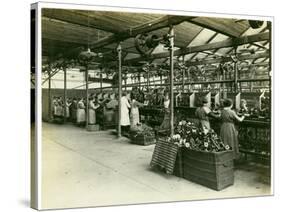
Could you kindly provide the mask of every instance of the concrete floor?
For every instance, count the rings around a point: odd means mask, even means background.
[[[206,199],[233,197],[241,197],[265,195],[271,195],[271,186],[263,182],[263,174],[256,168],[245,168],[235,170],[235,185],[218,192],[180,178],[155,171],[150,170],[149,165],[153,153],[154,145],[150,146],[141,146],[130,144],[128,139],[125,138],[117,139],[112,131],[88,132],[84,129],[76,127],[70,124],[64,125],[59,125],[43,123],[42,184],[42,207],[46,209],[112,205],[174,201]]]

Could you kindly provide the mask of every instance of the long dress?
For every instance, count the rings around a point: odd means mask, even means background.
[[[55,100],[53,103],[53,116],[56,117],[57,116],[57,112],[58,104]]]
[[[238,141],[238,132],[235,127],[234,123],[236,119],[235,117],[235,113],[233,110],[227,109],[223,109],[221,113],[221,117],[222,123],[220,132],[220,136],[223,142],[228,145],[233,148],[235,158],[238,158],[239,154]]]
[[[210,124],[209,120],[208,115],[211,111],[208,107],[204,106],[203,107],[197,108],[195,114],[199,121],[200,125],[203,129],[205,128],[209,130],[211,127],[210,128]]]
[[[81,123],[86,121],[85,110],[85,106],[83,102],[84,101],[79,101],[77,107],[78,105],[77,110],[77,123]]]
[[[133,98],[131,105],[131,112],[130,116],[131,122],[131,127],[136,125],[140,123],[139,112],[139,106],[142,106],[142,104],[137,101],[134,99]]]
[[[100,105],[96,105],[93,101],[90,101],[89,104],[89,124],[96,124],[96,110],[99,106]]]
[[[71,118],[74,123],[77,121],[77,102],[78,101],[74,100],[71,105],[70,107],[71,111]]]
[[[106,104],[105,111],[105,121],[108,123],[113,123],[111,122],[115,123],[116,119],[115,121],[116,117],[115,119],[115,112],[116,108],[118,105],[118,101],[116,99],[112,99]]]
[[[164,129],[166,130],[170,128],[170,100],[165,100],[164,103],[164,111],[165,109],[164,119],[161,125],[160,124],[160,129]]]
[[[56,108],[56,115],[55,113],[56,116],[61,118],[64,114],[63,107],[60,103],[59,103]]]
[[[127,98],[125,97],[127,96],[123,96],[121,99],[121,106],[120,104],[121,110],[121,118],[120,120],[121,126],[128,126],[130,125],[129,112],[130,105]]]
[[[69,118],[70,116],[70,107],[71,103],[66,103],[66,118]]]

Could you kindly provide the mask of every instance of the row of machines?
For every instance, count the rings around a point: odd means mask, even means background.
[[[222,98],[231,98],[234,103],[234,108],[239,116],[245,115],[246,117],[243,122],[239,123],[236,125],[239,132],[239,139],[240,151],[245,153],[247,155],[253,155],[265,160],[269,161],[271,149],[271,108],[270,93],[265,91],[263,92],[247,92],[237,93],[229,92],[223,94],[219,92],[197,92],[183,93],[179,92],[174,94],[174,106],[175,122],[182,119],[195,120],[195,109],[200,106],[201,98],[205,98],[209,99],[209,106],[214,113],[219,113]],[[152,126],[160,126],[164,116],[163,102],[163,98],[156,95],[154,95],[148,105],[140,108],[140,112],[143,122],[145,122]],[[210,121],[213,129],[218,133],[220,129],[220,121],[212,119]],[[241,103],[246,99],[248,111],[246,111],[241,107]],[[161,93],[159,95],[163,96]]]

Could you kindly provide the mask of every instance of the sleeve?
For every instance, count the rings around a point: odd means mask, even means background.
[[[86,108],[84,103],[81,103],[81,109],[85,109]]]
[[[237,115],[235,111],[233,110],[231,110],[230,113],[231,118],[234,120],[236,120]]]
[[[195,117],[198,118],[199,116],[198,112],[199,114],[199,109],[197,108],[195,112]]]
[[[127,99],[126,101],[126,105],[129,109],[131,106],[128,101]]]
[[[142,107],[143,105],[143,104],[137,101],[136,100],[136,104],[138,107]]]
[[[98,104],[93,104],[93,107],[95,110],[99,108],[101,106]]]
[[[204,110],[206,114],[209,114],[211,112],[210,108],[206,107],[204,107]]]

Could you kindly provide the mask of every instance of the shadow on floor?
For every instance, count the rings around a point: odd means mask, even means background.
[[[22,199],[20,200],[19,201],[19,202],[22,206],[27,207],[29,208],[30,206],[30,201],[27,199]]]

